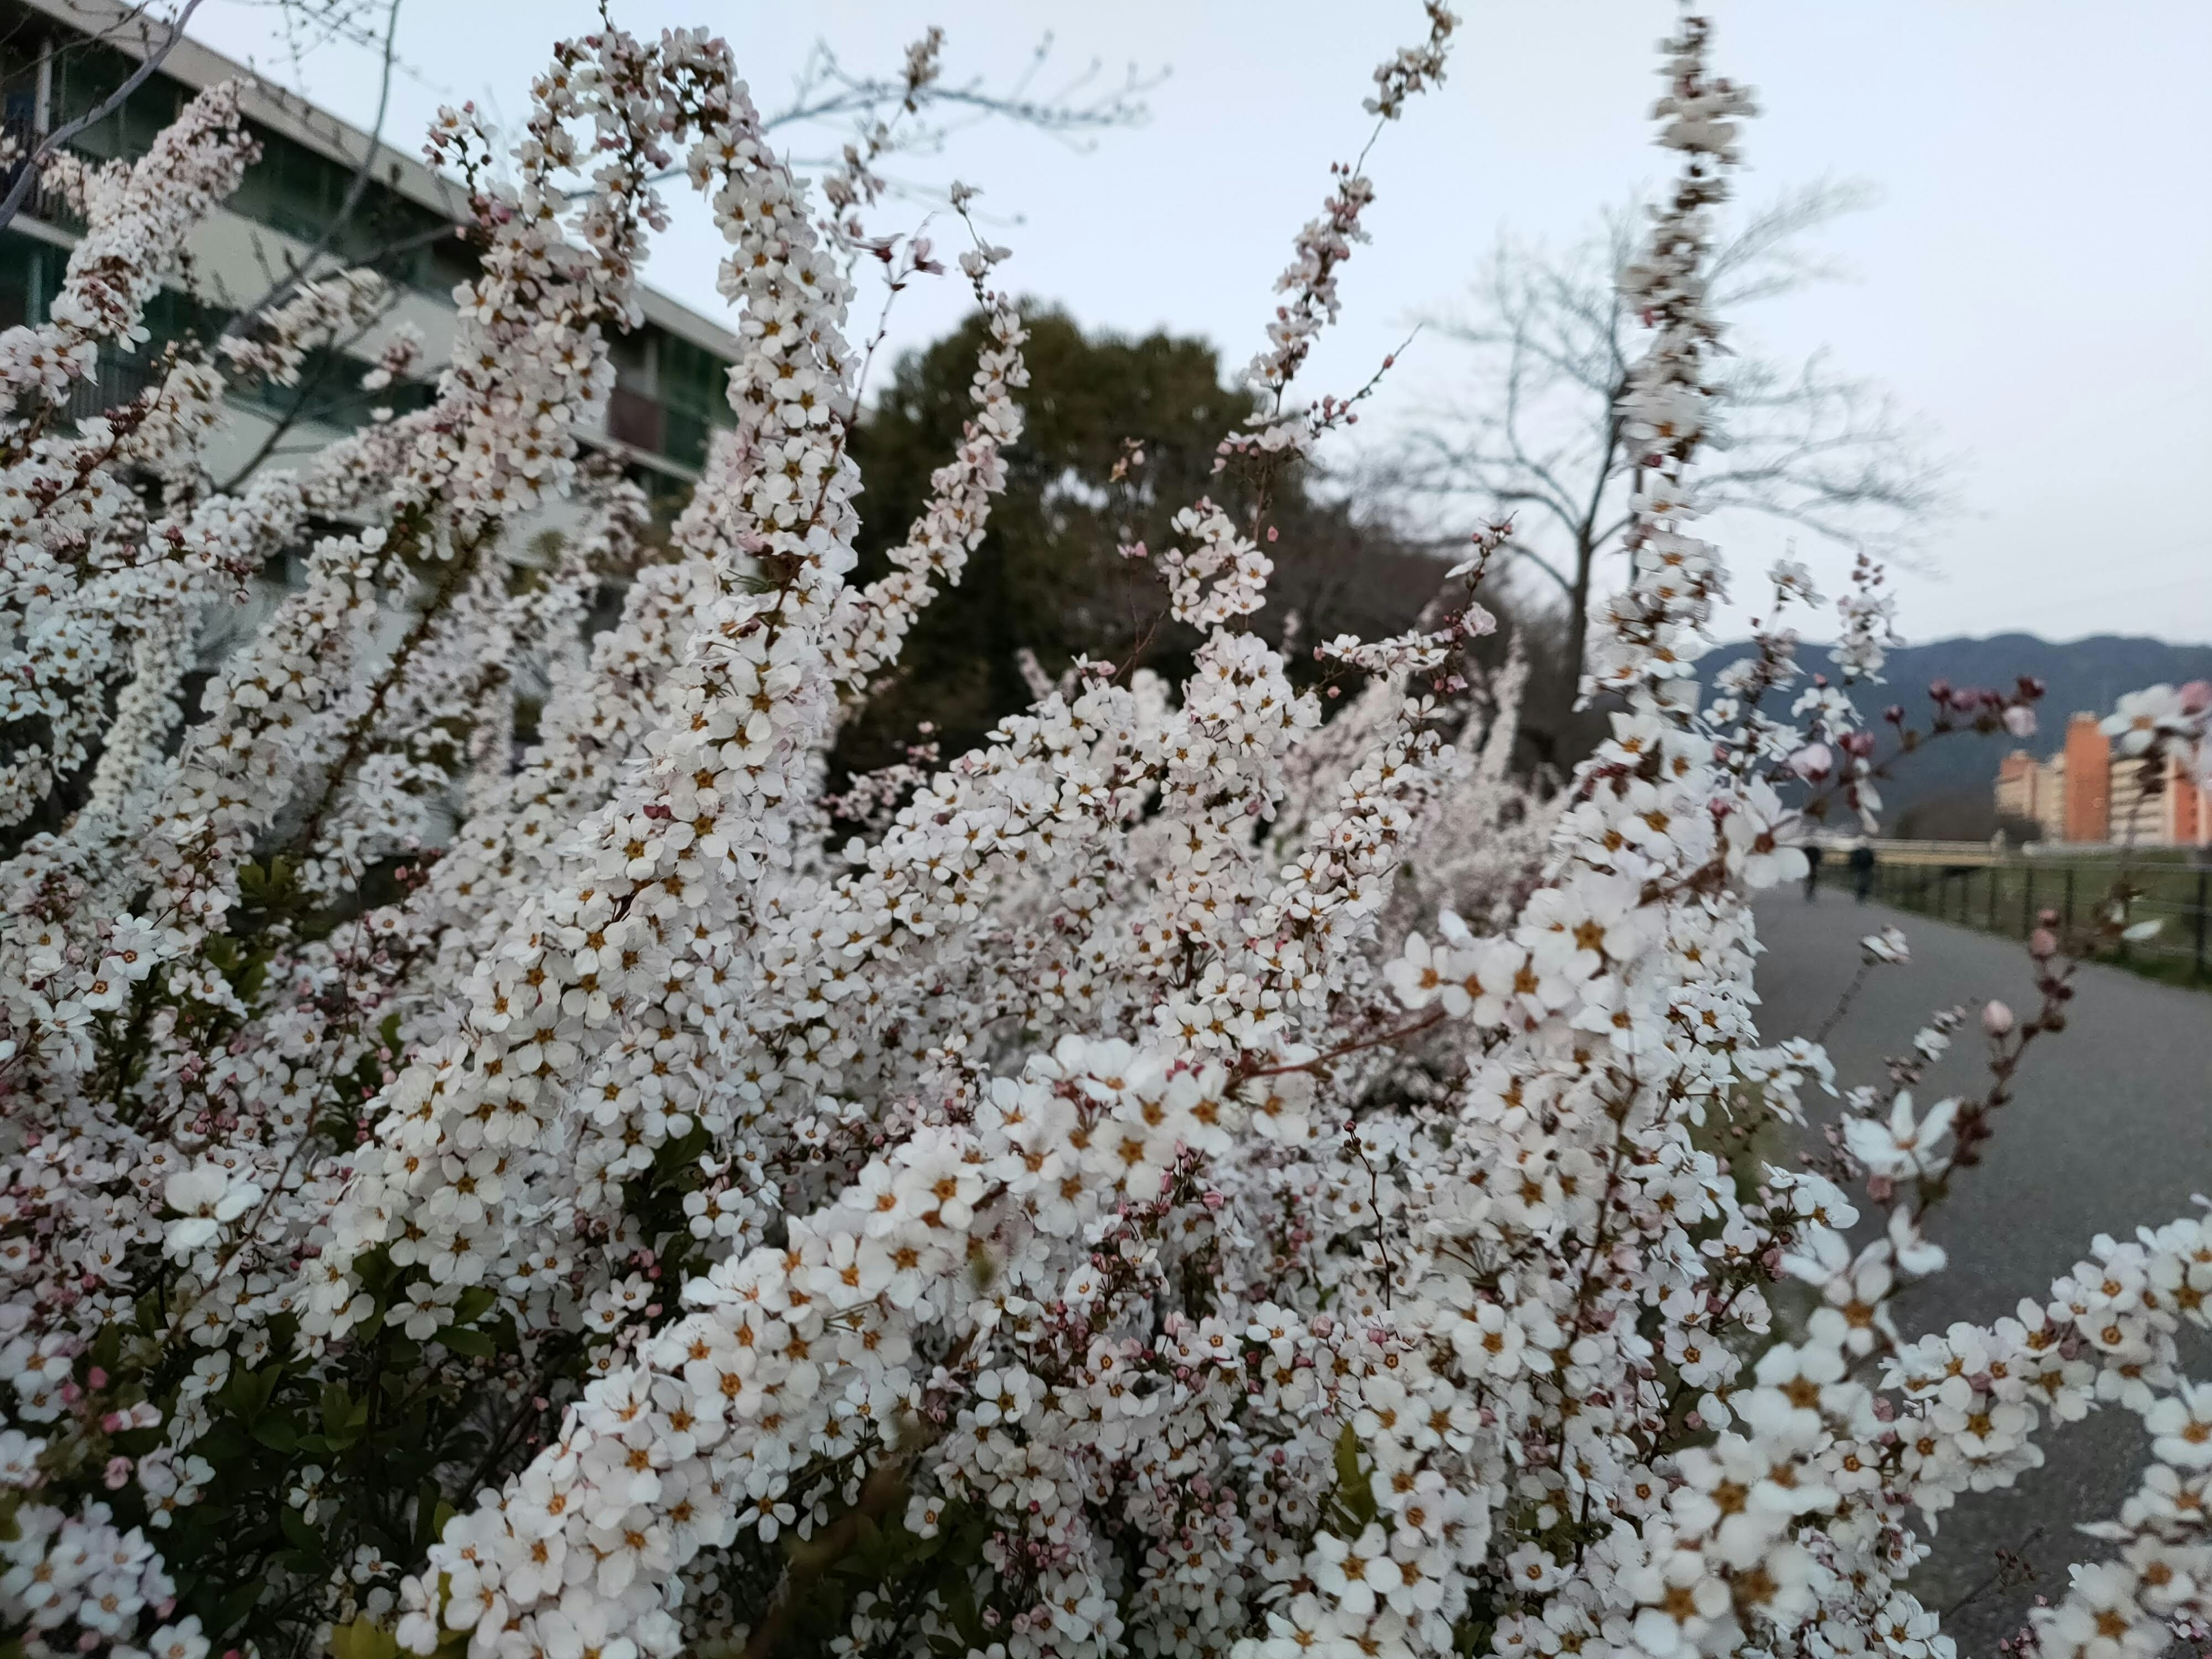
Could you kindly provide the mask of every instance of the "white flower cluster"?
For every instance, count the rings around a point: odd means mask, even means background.
[[[100,343],[127,349],[149,337],[140,317],[191,234],[233,190],[258,151],[240,118],[237,88],[224,82],[194,97],[135,166],[115,162],[96,171],[66,157],[48,164],[88,222],[44,325],[19,325],[0,333],[0,410],[14,416],[4,435],[11,451],[28,434],[21,427],[27,403],[59,396],[94,371]]]
[[[2178,687],[2162,684],[2122,697],[2114,714],[2102,723],[2103,732],[2115,739],[2120,755],[2152,763],[2169,756],[2179,763],[2184,776],[2200,787],[2212,786],[2212,684],[2197,680]]]
[[[325,277],[307,278],[245,331],[227,331],[216,343],[217,352],[233,369],[258,375],[278,386],[295,386],[309,351],[352,330],[364,329],[378,318],[387,302],[387,289],[374,272],[349,270]]]
[[[435,403],[233,499],[207,487],[192,459],[221,413],[222,374],[179,359],[157,396],[63,438],[50,410],[92,338],[125,339],[186,228],[241,164],[234,108],[210,94],[137,169],[71,174],[94,221],[78,334],[8,337],[5,541],[12,696],[55,736],[5,779],[15,821],[88,769],[88,805],[9,846],[0,891],[0,1616],[29,1655],[302,1650],[616,1659],[708,1650],[1048,1656],[1746,1655],[1946,1659],[1950,1644],[1905,1586],[1926,1515],[2034,1467],[2036,1430],[2110,1401],[2142,1413],[2154,1460],[2093,1564],[2036,1626],[2049,1652],[2148,1656],[2207,1617],[2212,1394],[2181,1376],[2176,1337],[2208,1319],[2212,1231],[2185,1220],[2094,1256],[2016,1317],[1905,1340],[1893,1292],[1942,1264],[1929,1211],[1975,1159],[2027,1045],[2059,1026],[2066,969],[2039,943],[2040,1016],[1989,1008],[1990,1093],[1923,1103],[1947,1015],[1879,1089],[1846,1090],[1829,1175],[1751,1166],[1742,1130],[1838,1085],[1818,1045],[1758,1033],[1751,893],[1802,868],[1784,791],[1832,783],[1872,810],[1869,743],[1839,688],[1796,686],[1792,635],[1773,632],[1702,708],[1697,667],[1723,571],[1695,523],[1692,468],[1714,398],[1705,271],[1745,94],[1710,76],[1697,21],[1668,43],[1662,137],[1685,168],[1626,283],[1652,334],[1623,400],[1636,471],[1632,580],[1597,624],[1591,682],[1615,699],[1607,740],[1549,802],[1510,782],[1519,660],[1469,697],[1462,647],[1492,624],[1472,599],[1396,638],[1323,644],[1322,672],[1363,679],[1333,720],[1248,623],[1268,598],[1263,524],[1194,502],[1162,558],[1165,611],[1203,635],[1185,685],[1079,660],[971,753],[853,782],[866,834],[833,840],[825,755],[842,710],[888,678],[917,614],[964,572],[1022,429],[1024,331],[983,247],[962,261],[988,318],[963,435],[881,580],[854,586],[856,356],[843,334],[866,161],[856,149],[819,225],[716,40],[605,32],[557,50],[502,191],[471,116],[444,116],[432,147],[470,182],[483,263]],[[741,340],[726,431],[662,549],[639,494],[579,459],[667,175],[680,171],[711,200]],[[1281,395],[1330,316],[1370,185],[1352,168],[1298,242],[1257,381]],[[182,713],[199,615],[314,521],[343,514],[290,593]],[[374,295],[336,278],[271,311],[227,358],[276,376]],[[2121,711],[2122,748],[2204,763],[2204,694],[2147,692]],[[1257,475],[1334,422],[1280,398],[1219,458]],[[1451,15],[1431,5],[1428,38],[1378,73],[1384,118],[1440,76]],[[1879,673],[1888,606],[1869,568],[1843,603],[1853,678]],[[632,572],[617,620],[586,647],[580,621],[603,572]],[[550,558],[526,515],[564,491],[583,511]],[[1781,565],[1777,604],[1817,605],[1808,573]]]

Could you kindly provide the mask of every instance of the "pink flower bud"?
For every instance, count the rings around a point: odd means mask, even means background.
[[[2057,949],[2057,941],[2051,931],[2047,928],[2037,928],[2029,939],[2029,949],[2032,956],[2039,960],[2046,959],[2055,954]]]
[[[131,1461],[128,1456],[117,1455],[111,1458],[106,1464],[103,1477],[104,1485],[110,1490],[120,1490],[130,1480],[132,1466]]]
[[[1791,756],[1788,763],[1790,769],[1802,779],[1811,780],[1826,776],[1833,768],[1833,753],[1826,744],[1815,743],[1808,744]]]
[[[2003,1001],[1992,1000],[1985,1005],[1982,1015],[1982,1023],[1986,1032],[1992,1037],[2003,1037],[2014,1029],[2015,1020],[2013,1012]]]

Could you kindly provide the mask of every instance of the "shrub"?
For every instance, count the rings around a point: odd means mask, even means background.
[[[1747,97],[1707,70],[1702,23],[1666,43],[1661,137],[1682,168],[1626,283],[1651,333],[1622,408],[1637,466],[1632,574],[1591,641],[1613,735],[1549,805],[1510,782],[1511,676],[1475,691],[1460,669],[1495,527],[1451,577],[1469,597],[1412,633],[1320,645],[1326,687],[1301,692],[1248,622],[1267,599],[1266,480],[1349,411],[1288,398],[1372,192],[1350,167],[1297,243],[1245,424],[1222,441],[1253,514],[1193,501],[1150,559],[1200,647],[1182,686],[1085,661],[967,755],[869,778],[861,836],[832,837],[820,779],[835,730],[978,538],[1020,424],[1024,333],[981,243],[960,261],[993,323],[975,359],[972,418],[882,580],[854,586],[855,355],[841,331],[859,242],[777,161],[719,41],[605,33],[557,49],[506,189],[471,118],[448,114],[432,148],[470,186],[483,258],[436,398],[234,499],[208,490],[195,461],[240,378],[282,374],[357,301],[353,279],[322,279],[216,349],[173,350],[139,399],[64,432],[56,399],[118,342],[249,150],[228,89],[203,94],[143,161],[78,179],[89,226],[51,323],[3,336],[11,820],[89,770],[82,806],[20,844],[0,877],[0,1063],[7,1119],[1,1608],[26,1653],[596,1656],[790,1649],[893,1654],[1933,1653],[1946,1641],[1901,1582],[1923,1551],[1910,1520],[2033,1465],[2033,1430],[2110,1399],[2144,1413],[2154,1459],[2100,1564],[2038,1626],[2055,1650],[2150,1653],[2199,1614],[2212,1399],[2175,1372],[2175,1331],[2204,1322],[2212,1235],[2195,1218],[2115,1245],[2016,1317],[1906,1342],[1889,1312],[1899,1280],[1941,1266],[1921,1219],[1989,1132],[2026,1047],[2063,1023],[2068,963],[2039,937],[2041,1009],[1988,1012],[1988,1092],[1917,1109],[1913,1066],[1850,1097],[1838,1166],[1883,1223],[1854,1245],[1855,1203],[1821,1175],[1724,1167],[1708,1127],[1831,1084],[1821,1049],[1755,1031],[1750,890],[1801,868],[1782,789],[1805,781],[1870,811],[1871,750],[1840,687],[1763,708],[1795,675],[1779,631],[1703,706],[1693,668],[1723,572],[1689,527],[1717,330],[1700,269]],[[611,629],[579,644],[594,568],[637,564],[641,503],[578,459],[667,171],[678,165],[713,203],[746,350],[730,382],[736,425]],[[312,524],[330,522],[293,591],[181,712],[198,619]],[[1431,4],[1428,37],[1377,71],[1378,120],[1440,76],[1452,18]],[[2205,699],[2185,690],[2125,710],[2133,745],[2198,744]],[[1841,601],[1849,677],[1878,674],[1888,613],[1869,578]],[[564,490],[586,516],[549,566],[528,530]],[[1775,1281],[1811,1286],[1802,1328],[1777,1328]],[[535,741],[515,743],[514,708],[542,671]],[[1776,609],[1815,602],[1805,572],[1783,566]]]

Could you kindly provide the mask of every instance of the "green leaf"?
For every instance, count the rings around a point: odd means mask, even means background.
[[[250,1425],[265,1410],[282,1375],[281,1367],[271,1365],[255,1370],[235,1371],[217,1397],[235,1415]]]
[[[1337,1439],[1334,1453],[1337,1501],[1363,1526],[1375,1519],[1377,1507],[1367,1474],[1362,1468],[1358,1439],[1352,1425],[1347,1422]]]
[[[454,1306],[454,1323],[462,1326],[472,1325],[498,1301],[496,1292],[489,1287],[476,1285],[465,1290]]]
[[[264,1581],[255,1579],[241,1584],[220,1602],[211,1629],[227,1634],[239,1626],[258,1604],[264,1589]]]
[[[333,1627],[330,1649],[334,1659],[397,1659],[398,1650],[395,1636],[364,1616],[349,1625]]]
[[[277,1315],[269,1322],[265,1328],[270,1342],[272,1352],[281,1359],[296,1357],[299,1320],[297,1314],[287,1312]]]
[[[483,1333],[457,1326],[445,1328],[437,1333],[435,1339],[452,1351],[471,1357],[488,1358],[495,1352],[491,1338]]]
[[[320,1399],[324,1437],[333,1449],[342,1450],[358,1440],[368,1420],[369,1401],[354,1399],[341,1383],[326,1383]]]
[[[443,1520],[439,1512],[445,1508],[440,1489],[434,1480],[425,1480],[421,1483],[417,1492],[415,1551],[418,1555],[425,1552],[441,1534]]]
[[[249,1446],[246,1437],[235,1422],[224,1421],[218,1423],[208,1432],[193,1443],[192,1451],[208,1459],[219,1468],[225,1463],[245,1455]]]
[[[112,1374],[119,1370],[124,1332],[121,1326],[111,1323],[102,1327],[92,1343],[88,1353],[90,1364],[107,1370]]]
[[[298,1448],[301,1438],[299,1428],[288,1418],[282,1415],[270,1415],[264,1418],[253,1426],[252,1433],[255,1440],[277,1452],[288,1455]]]
[[[300,1511],[291,1507],[289,1503],[279,1512],[280,1526],[287,1540],[298,1549],[312,1556],[319,1555],[321,1540]]]

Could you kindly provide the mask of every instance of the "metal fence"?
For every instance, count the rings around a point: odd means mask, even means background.
[[[2151,937],[2119,946],[2114,959],[2166,979],[2201,984],[2212,981],[2212,865],[2170,858],[2134,860],[2016,856],[1948,863],[1880,859],[1875,870],[1875,893],[1895,907],[2023,939],[2047,910],[2066,928],[2088,921],[2096,908],[2111,898],[2116,882],[2125,880],[2129,922],[2156,921],[2160,926]]]

